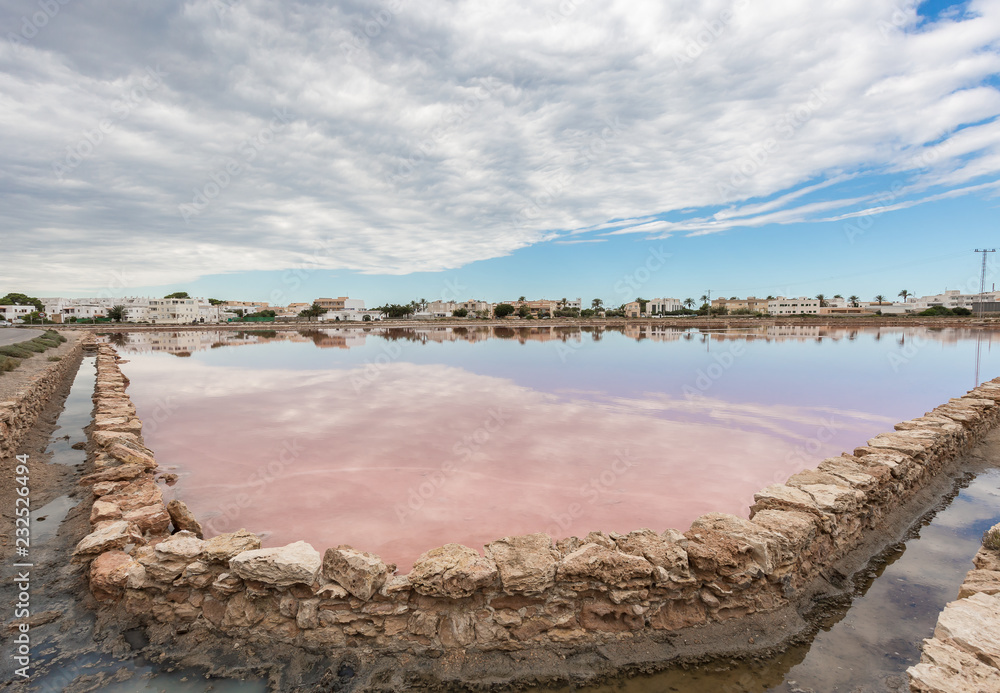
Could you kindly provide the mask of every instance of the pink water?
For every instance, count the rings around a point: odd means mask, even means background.
[[[150,351],[147,343],[124,348],[131,395],[146,424],[145,437],[163,467],[175,467],[182,479],[172,490],[205,523],[208,535],[244,528],[267,534],[265,545],[276,546],[303,539],[321,551],[343,543],[375,553],[407,570],[422,552],[451,541],[476,547],[506,535],[545,531],[557,538],[598,530],[624,532],[642,527],[685,529],[701,513],[719,511],[745,516],[755,491],[842,451],[972,386],[952,375],[922,388],[927,405],[893,383],[910,382],[920,365],[902,376],[881,362],[877,370],[843,366],[872,356],[873,341],[841,344],[841,351],[816,349],[815,340],[794,340],[791,352],[778,353],[778,343],[737,341],[748,348],[692,399],[684,394],[726,349],[671,343],[639,343],[621,334],[567,342],[444,339],[389,342],[375,335],[336,331],[327,346],[278,340],[205,350],[183,335],[174,346],[193,357],[180,358]],[[882,372],[884,396],[873,396],[872,372]]]

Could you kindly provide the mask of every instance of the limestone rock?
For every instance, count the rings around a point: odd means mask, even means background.
[[[685,583],[691,581],[687,552],[684,547],[688,541],[681,533],[659,535],[648,529],[640,529],[618,539],[617,546],[624,553],[643,557],[651,564],[665,571],[667,579],[679,583]]]
[[[319,553],[310,545],[302,540],[282,547],[243,551],[231,559],[228,564],[233,573],[245,580],[254,580],[276,586],[287,586],[298,583],[313,584],[322,563]]]
[[[165,506],[161,503],[156,503],[151,505],[142,507],[122,513],[122,519],[133,523],[143,532],[147,532],[157,536],[166,533],[168,528],[170,519]]]
[[[157,554],[174,556],[182,558],[190,559],[190,562],[200,556],[204,548],[205,542],[200,539],[190,532],[181,531],[160,542],[154,547]]]
[[[983,570],[975,569],[968,572],[959,592],[959,600],[976,593],[995,594],[1000,593],[1000,571],[992,570]]]
[[[395,565],[387,565],[377,556],[370,553],[358,551],[348,546],[342,546],[326,550],[322,561],[323,576],[336,582],[357,598],[367,601],[382,588],[390,574],[395,571]]]
[[[1000,690],[1000,671],[978,660],[972,655],[950,644],[934,639],[924,640],[921,662],[907,670],[910,678],[911,690],[915,693],[980,693]]]
[[[552,539],[548,534],[536,533],[536,534],[508,537],[492,542],[486,546],[486,556],[494,561],[498,569],[504,591],[509,594],[520,593],[529,594],[542,592],[553,585],[558,564],[561,557],[560,553],[552,547]]]
[[[137,465],[147,469],[154,469],[157,465],[153,456],[146,451],[137,448],[132,446],[126,445],[121,442],[117,442],[107,448],[108,454],[120,461],[125,465]]]
[[[116,549],[121,549],[130,543],[141,542],[141,534],[137,527],[124,520],[114,521],[84,537],[78,544],[73,553],[74,556],[93,555]]]
[[[95,598],[99,601],[105,601],[116,598],[121,595],[128,581],[129,575],[133,567],[137,565],[134,559],[123,551],[113,550],[102,553],[91,563],[90,572],[90,588]]]
[[[936,638],[950,643],[997,669],[1000,669],[1000,595],[990,595],[982,593],[977,593],[969,597],[949,603],[939,616],[937,625],[934,632]]]
[[[236,532],[218,535],[206,541],[203,550],[204,559],[213,562],[227,563],[235,556],[245,551],[251,551],[261,548],[261,542],[258,536],[242,528]]]
[[[121,519],[122,515],[121,509],[117,504],[98,500],[93,504],[90,516],[90,521],[92,525],[98,522],[109,520],[116,520]]]
[[[717,575],[737,583],[772,573],[781,563],[781,538],[757,524],[725,513],[709,513],[696,519],[687,534],[690,541],[688,552],[692,567],[707,575]]]
[[[409,575],[409,580],[416,591],[426,595],[441,595],[453,598],[462,598],[470,595],[480,588],[492,584],[498,576],[496,565],[473,549],[459,544],[450,543],[442,547],[430,550],[419,557]]]
[[[625,553],[596,544],[587,544],[563,558],[558,567],[558,578],[565,580],[596,580],[609,585],[616,585],[634,579],[649,578],[653,572],[653,565],[643,557]]]
[[[82,477],[79,482],[82,485],[87,485],[99,482],[110,481],[130,480],[142,476],[147,470],[145,466],[130,464],[110,468]]]
[[[183,502],[178,500],[172,500],[167,503],[166,509],[174,526],[178,530],[186,530],[192,532],[199,538],[203,538],[203,530],[201,525]]]

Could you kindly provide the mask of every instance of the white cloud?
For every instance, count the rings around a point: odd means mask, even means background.
[[[67,4],[28,40],[0,43],[0,180],[5,276],[14,288],[101,289],[109,273],[126,265],[135,285],[176,282],[211,273],[303,266],[393,274],[454,268],[573,232],[709,233],[728,228],[806,220],[867,195],[836,193],[834,183],[894,174],[920,199],[981,182],[1000,173],[1000,93],[986,81],[1000,71],[1000,6],[975,0],[964,14],[919,25],[911,1],[898,13],[896,0],[847,0],[838,3],[672,2],[507,3],[476,1],[297,3],[192,0],[163,7],[123,10],[105,2]],[[16,32],[36,6],[28,0],[15,0],[0,12],[0,24]],[[214,198],[185,221],[180,205],[194,205],[200,195]],[[664,222],[658,216],[693,209],[694,219]]]

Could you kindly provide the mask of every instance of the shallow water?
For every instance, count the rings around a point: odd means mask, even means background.
[[[595,693],[647,693],[669,691],[691,693],[881,693],[887,691],[903,693],[909,690],[905,670],[919,661],[921,641],[932,636],[939,613],[946,604],[955,599],[985,530],[1000,521],[1000,470],[992,468],[973,478],[969,474],[957,496],[931,517],[904,543],[891,549],[857,577],[852,599],[826,610],[818,620],[820,629],[810,642],[793,647],[781,655],[753,666],[722,662],[690,670],[674,669],[609,685],[549,690]]]
[[[116,657],[90,650],[72,659],[71,663],[64,662],[52,673],[33,676],[23,690],[51,693],[60,693],[79,676],[110,676],[121,670],[132,673],[130,680],[100,686],[96,690],[113,693],[134,693],[149,691],[164,691],[168,693],[196,693],[211,691],[215,693],[265,693],[266,682],[217,679],[206,679],[203,673],[190,671],[169,671],[141,660]],[[86,461],[86,451],[72,449],[71,444],[87,441],[84,429],[91,422],[93,406],[92,397],[96,378],[95,357],[84,357],[46,450],[52,454],[51,461],[72,466]],[[32,546],[43,546],[54,538],[66,515],[80,501],[65,495],[56,498],[31,512]],[[60,647],[47,640],[43,640],[32,647],[33,672],[43,667],[46,663],[56,661],[61,655]]]
[[[57,426],[46,452],[51,454],[51,462],[69,465],[75,465],[85,461],[86,453],[80,450],[74,450],[71,446],[77,443],[86,443],[86,436],[83,430],[91,421],[93,406],[92,398],[96,379],[96,357],[84,357],[66,400],[64,408],[57,421]]]
[[[858,445],[901,420],[915,417],[974,386],[977,336],[983,380],[1000,372],[1000,360],[991,348],[991,333],[953,330],[792,327],[708,331],[654,326],[621,331],[556,328],[327,329],[304,332],[164,332],[117,336],[148,446],[182,478],[173,490],[203,520],[210,535],[243,527],[266,535],[266,546],[304,539],[320,549],[344,543],[377,553],[406,571],[421,552],[451,541],[477,547],[500,536],[541,531],[560,537],[596,530],[625,532],[641,527],[686,529],[695,517],[714,510],[745,516],[755,491]]]

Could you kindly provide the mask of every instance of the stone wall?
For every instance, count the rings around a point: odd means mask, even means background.
[[[35,423],[53,393],[79,366],[78,360],[84,348],[84,341],[92,341],[93,337],[85,337],[79,336],[69,350],[60,354],[61,358],[58,362],[49,362],[7,401],[0,401],[0,459],[14,456],[22,440]],[[34,358],[43,361],[49,354],[41,354]]]
[[[242,639],[287,643],[317,653],[344,647],[373,647],[384,652],[508,651],[542,647],[571,648],[646,636],[656,638],[683,629],[769,613],[804,601],[808,587],[885,525],[882,520],[915,496],[950,462],[967,451],[1000,420],[1000,378],[870,440],[868,444],[757,493],[749,519],[714,512],[698,518],[686,532],[641,529],[625,535],[598,533],[556,541],[544,533],[502,538],[487,545],[484,553],[453,543],[423,553],[409,574],[401,575],[375,555],[344,545],[320,552],[304,542],[262,550],[259,537],[244,530],[203,540],[198,523],[179,500],[165,504],[157,484],[155,455],[143,445],[140,427],[112,346],[100,344],[92,437],[93,471],[80,482],[93,487],[92,532],[76,546],[75,560],[89,562],[90,589],[103,608],[184,633],[200,628]]]
[[[975,568],[967,574],[956,601],[947,604],[939,617],[933,638],[925,640],[920,663],[908,669],[911,690],[915,693],[982,693],[988,691],[1000,691],[1000,541],[1000,525],[995,525],[985,536],[990,537],[979,550],[973,561]]]

